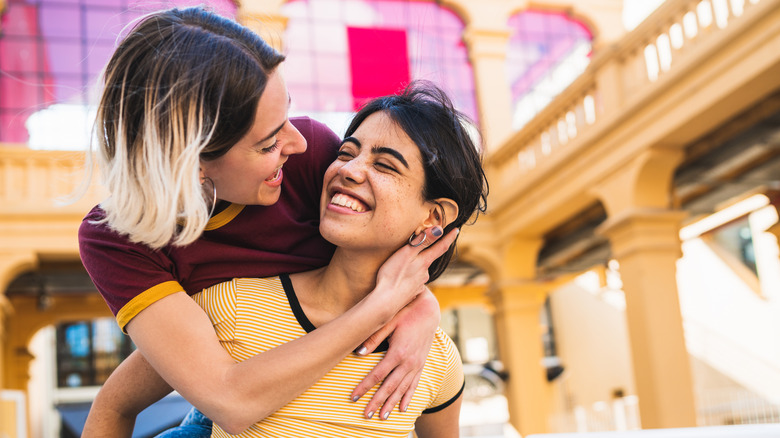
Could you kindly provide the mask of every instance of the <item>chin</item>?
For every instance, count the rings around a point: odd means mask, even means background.
[[[278,190],[273,193],[264,194],[257,199],[255,203],[257,205],[269,206],[274,204],[280,199],[281,190]]]
[[[326,219],[326,220],[320,222],[319,230],[322,237],[329,242],[339,247],[350,248],[354,247],[362,237],[363,233],[350,226],[339,225],[332,223]]]

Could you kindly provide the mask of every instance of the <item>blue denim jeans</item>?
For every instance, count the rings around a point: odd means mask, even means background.
[[[154,438],[210,438],[212,430],[212,421],[195,408],[193,407],[183,420],[179,426],[165,431]]]

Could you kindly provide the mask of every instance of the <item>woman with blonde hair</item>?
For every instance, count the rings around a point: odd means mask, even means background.
[[[142,19],[120,43],[107,66],[96,126],[102,177],[110,196],[86,216],[79,231],[80,252],[84,266],[125,332],[129,334],[139,349],[110,376],[94,403],[84,436],[121,435],[132,429],[135,413],[173,388],[218,424],[250,424],[290,402],[375,332],[358,352],[368,352],[392,332],[388,354],[347,397],[357,400],[378,382],[383,382],[366,407],[366,411],[407,407],[416,386],[439,318],[437,303],[423,287],[429,276],[427,267],[454,242],[455,232],[428,247],[403,247],[381,267],[374,290],[347,312],[312,333],[237,364],[222,348],[207,316],[189,295],[236,276],[265,276],[309,270],[327,264],[334,248],[319,236],[317,208],[323,172],[333,159],[339,141],[331,131],[310,119],[287,119],[290,98],[278,67],[284,58],[248,29],[199,7],[156,12]],[[426,230],[426,244],[441,236],[440,227]]]
[[[461,227],[475,214],[486,210],[487,184],[478,151],[464,126],[464,118],[454,109],[446,95],[431,84],[413,83],[402,94],[375,99],[360,110],[347,130],[337,158],[326,171],[320,205],[320,232],[338,248],[328,266],[314,270],[265,278],[237,278],[205,289],[193,298],[206,311],[224,348],[238,362],[316,331],[363,300],[376,287],[377,271],[398,248],[414,245],[426,229],[437,225],[449,230]],[[364,404],[350,402],[338,389],[356,384],[385,354],[381,349],[366,356],[348,355],[316,383],[285,406],[247,428],[225,429],[215,425],[212,436],[221,437],[239,433],[240,437],[405,437],[414,429],[420,438],[458,437],[459,411],[464,380],[460,357],[452,341],[439,329],[427,358],[421,379],[407,411],[380,414],[381,422],[371,421],[362,415]],[[454,253],[454,246],[430,266],[431,282],[443,272]],[[296,359],[305,363],[306,356]]]

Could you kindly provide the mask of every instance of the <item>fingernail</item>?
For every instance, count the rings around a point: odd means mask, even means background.
[[[357,350],[357,354],[362,356],[367,354],[367,349],[365,346],[362,346]]]
[[[437,226],[438,227],[434,227],[432,231],[433,236],[438,237],[440,237],[443,233],[443,232],[442,228]]]
[[[354,402],[358,401],[360,397],[358,396],[353,396],[351,400],[353,402]]]
[[[370,419],[373,417],[374,413],[372,410],[371,413],[370,411],[367,415],[367,418]]]
[[[386,412],[382,415],[382,419],[385,420],[387,420],[389,416],[390,412],[388,411]]]
[[[400,407],[400,411],[402,412],[406,412],[408,407],[409,406],[403,405]]]

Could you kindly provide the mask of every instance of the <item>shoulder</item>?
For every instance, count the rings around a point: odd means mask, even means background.
[[[94,232],[99,229],[107,228],[106,224],[102,223],[106,217],[105,213],[99,205],[97,205],[90,210],[82,220],[79,230],[79,236],[83,233],[89,233]]]
[[[461,358],[454,342],[446,335],[442,329],[438,328],[434,336],[434,340],[425,366],[436,383],[435,395],[423,413],[433,413],[443,409],[453,403],[460,395],[464,386],[464,377]]]
[[[113,230],[106,222],[106,215],[102,208],[98,205],[93,208],[83,219],[78,231],[79,244],[83,252],[85,247],[106,244],[117,245],[121,244],[132,245],[127,236],[124,236]]]
[[[151,256],[162,253],[164,251],[156,251],[141,243],[132,242],[129,236],[118,232],[107,224],[105,212],[97,205],[85,216],[80,225],[78,233],[79,246],[82,253],[82,258],[91,249],[111,250],[123,252],[126,256],[142,254],[145,256]],[[98,256],[106,255],[101,253]]]
[[[448,368],[456,366],[460,369],[461,361],[459,352],[453,340],[439,327],[435,332],[432,347],[446,363]]]
[[[96,207],[84,219],[79,229],[78,238],[80,258],[92,281],[122,326],[150,303],[183,289],[173,274],[175,268],[164,250],[156,251],[143,244],[131,242],[129,237],[112,230],[104,221],[105,215],[100,208]]]
[[[231,302],[230,307],[235,307],[237,302],[241,302],[245,305],[258,305],[257,310],[272,302],[281,300],[286,301],[284,286],[279,276],[273,276],[271,277],[240,277],[211,286],[206,288],[197,294],[201,297],[196,299],[202,307],[204,302]]]

